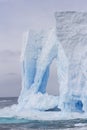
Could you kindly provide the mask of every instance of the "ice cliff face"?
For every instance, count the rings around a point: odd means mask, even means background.
[[[69,105],[67,106],[71,108],[70,109],[74,111],[74,109],[76,110],[76,107],[81,107],[83,106],[85,111],[87,110],[87,103],[85,102],[87,99],[87,64],[87,13],[75,12],[59,12],[57,13],[56,14],[56,27],[58,40],[59,40],[64,50],[69,62],[68,80],[68,91],[66,94],[65,105],[66,107],[68,103]],[[77,108],[78,111],[80,109],[78,108]],[[79,106],[78,105],[79,103]]]

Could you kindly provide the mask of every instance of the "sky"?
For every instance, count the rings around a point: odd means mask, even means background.
[[[20,58],[23,41],[23,34],[30,29],[40,30],[42,29],[47,30],[51,27],[56,26],[55,16],[54,13],[58,11],[87,11],[87,0],[0,0],[0,97],[5,97],[10,96],[14,97],[15,96],[19,96],[21,89],[21,67]],[[47,92],[56,95],[54,94],[58,94],[58,89],[57,78],[55,61],[54,61],[51,66],[50,76],[49,79],[47,88]]]

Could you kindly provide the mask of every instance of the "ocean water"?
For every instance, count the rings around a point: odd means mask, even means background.
[[[79,130],[77,129],[82,130],[87,130],[87,119],[77,119],[67,120],[51,121],[44,121],[32,120],[34,121],[25,119],[9,118],[0,118],[0,130],[52,130],[50,129],[57,130]],[[11,98],[0,98],[0,108],[3,108],[7,106],[11,106],[13,104],[17,104],[17,97],[13,97]]]

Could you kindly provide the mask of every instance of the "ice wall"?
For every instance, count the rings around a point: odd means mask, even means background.
[[[83,106],[85,111],[87,111],[87,75],[87,13],[85,12],[79,12],[69,11],[67,12],[57,12],[55,16],[56,16],[56,26],[57,36],[64,50],[69,62],[68,80],[68,92],[66,93],[66,97],[64,103],[64,109],[66,109],[72,111],[81,111]],[[63,91],[62,89],[61,91]],[[61,95],[61,92],[60,93]]]

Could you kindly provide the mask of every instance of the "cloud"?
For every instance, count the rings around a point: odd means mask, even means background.
[[[4,50],[0,51],[0,85],[3,80],[3,83],[6,81],[13,80],[11,79],[15,80],[17,76],[17,81],[20,77],[20,51],[15,51],[7,50]],[[3,85],[5,84],[1,84]]]
[[[15,51],[7,50],[4,50],[0,51],[0,62],[9,62],[7,61],[13,62],[11,61],[15,62],[15,65],[19,60],[20,62],[20,55],[21,55],[20,51]]]
[[[0,55],[4,55],[11,56],[19,56],[20,55],[20,51],[16,51],[8,50],[2,50],[1,52],[0,50]]]
[[[15,97],[13,96],[18,96],[20,92],[21,88],[21,81],[19,77],[14,78],[4,79],[0,80],[0,97],[6,96],[4,97],[8,96]]]
[[[0,0],[1,3],[12,2],[15,0]]]
[[[13,72],[10,72],[6,74],[9,76],[18,76],[18,74]]]

